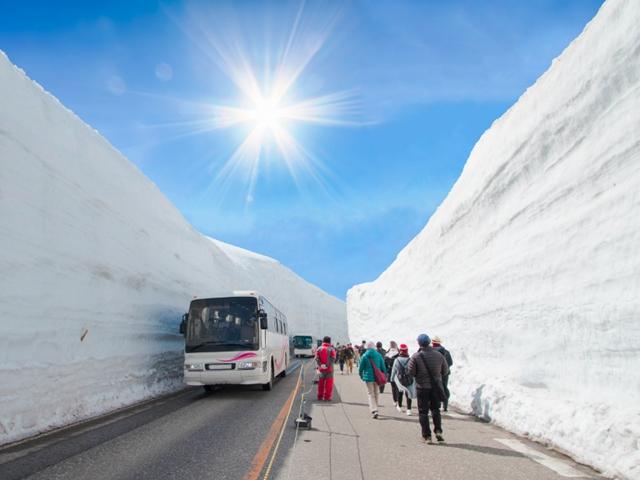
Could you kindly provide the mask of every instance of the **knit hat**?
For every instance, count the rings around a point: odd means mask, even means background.
[[[440,338],[439,336],[435,336],[432,340],[433,343],[436,344],[434,343],[440,344],[442,343]]]
[[[401,351],[408,351],[408,346],[405,344],[400,344],[399,349]]]
[[[429,336],[427,334],[423,333],[418,336],[417,341],[420,347],[426,347],[430,345],[431,340]]]

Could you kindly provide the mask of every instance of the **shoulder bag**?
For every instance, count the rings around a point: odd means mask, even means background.
[[[387,383],[386,376],[375,364],[373,360],[369,357],[369,360],[374,372],[375,382],[378,386],[382,386],[386,384]]]

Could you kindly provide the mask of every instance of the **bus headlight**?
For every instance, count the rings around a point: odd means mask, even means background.
[[[260,363],[253,361],[255,362],[241,362],[237,363],[237,369],[242,370],[249,370],[257,368],[257,367]]]
[[[192,363],[190,364],[188,363],[184,365],[185,370],[192,371],[203,371],[204,369],[204,364],[202,363]]]

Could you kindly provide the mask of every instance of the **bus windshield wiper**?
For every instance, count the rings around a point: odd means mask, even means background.
[[[253,343],[232,342],[216,341],[207,341],[209,342],[204,342],[193,345],[187,344],[187,347],[192,350],[198,349],[204,346],[211,345],[237,346],[242,346],[244,347],[248,345],[252,345]]]

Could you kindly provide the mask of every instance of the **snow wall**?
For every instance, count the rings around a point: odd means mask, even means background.
[[[455,358],[451,381],[455,405],[562,450],[610,475],[640,479],[640,2],[636,0],[608,0],[584,30],[515,105],[485,132],[473,149],[458,181],[421,233],[403,249],[390,267],[374,282],[355,286],[347,293],[349,332],[353,341],[364,339],[405,341],[414,349],[419,332],[440,336]]]
[[[191,298],[230,293],[233,289],[259,290],[287,315],[292,333],[330,334],[340,342],[347,339],[346,309],[344,303],[308,283],[274,260],[206,238],[191,227],[157,187],[103,138],[18,70],[0,51],[0,443],[6,443],[55,427],[87,418],[181,386],[183,337],[178,334],[179,321]]]

